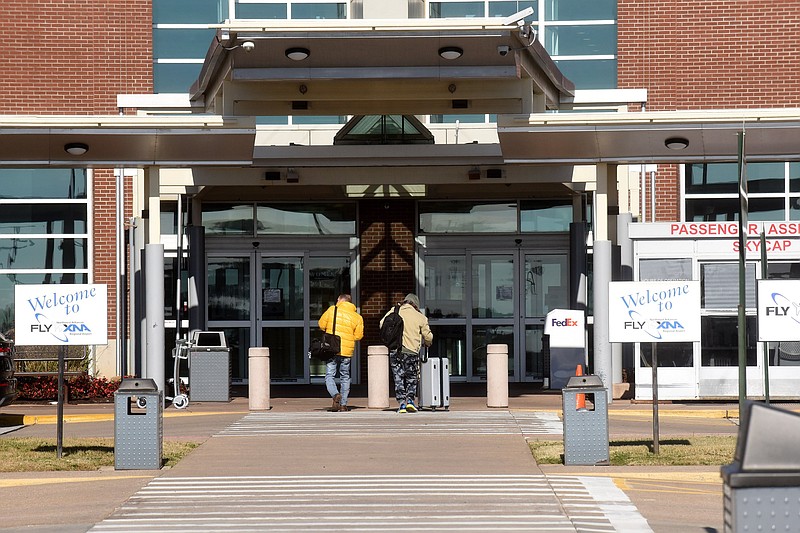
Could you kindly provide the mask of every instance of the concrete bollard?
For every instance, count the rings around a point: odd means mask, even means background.
[[[248,355],[248,363],[249,377],[248,382],[249,410],[253,411],[270,410],[270,359],[269,348],[263,347],[250,347]]]
[[[368,408],[375,409],[385,409],[389,407],[389,351],[387,347],[382,345],[368,346]]]
[[[508,346],[505,344],[489,344],[487,347],[487,407],[508,407]]]

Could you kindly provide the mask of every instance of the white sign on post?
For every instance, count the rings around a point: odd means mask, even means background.
[[[565,347],[584,348],[586,332],[585,329],[585,315],[583,310],[561,309],[552,309],[546,316],[544,330],[544,335],[549,335],[551,348],[556,347]]]
[[[761,342],[772,341],[800,341],[800,280],[757,280],[757,291],[758,339]]]
[[[609,342],[694,342],[700,340],[700,281],[640,281],[638,282],[609,282]]]
[[[107,310],[107,285],[65,284],[49,284],[45,285],[15,285],[15,345],[103,345],[108,343],[107,330],[108,317]]]

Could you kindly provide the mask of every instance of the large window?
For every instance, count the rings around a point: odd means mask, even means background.
[[[419,227],[421,233],[437,234],[460,233],[529,233],[568,232],[573,218],[572,200],[567,198],[514,201],[424,201],[419,203]]]
[[[740,208],[738,186],[739,176],[738,165],[734,163],[687,164],[683,168],[683,177],[685,204],[684,220],[709,222],[738,220]],[[771,221],[800,220],[800,168],[795,163],[775,162],[747,163],[746,170],[748,193],[748,221]]]
[[[355,202],[340,202],[336,203],[307,203],[297,204],[293,203],[259,204],[204,203],[202,209],[202,222],[207,235],[249,236],[262,235],[355,235],[356,207]]]
[[[89,198],[87,170],[82,169],[1,169],[0,174],[0,188],[3,192],[0,198],[0,331],[5,332],[14,327],[14,287],[18,284],[58,284],[87,283],[89,279]]]

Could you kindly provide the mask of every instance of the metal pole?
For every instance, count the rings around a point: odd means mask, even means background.
[[[64,404],[64,392],[65,354],[67,347],[65,346],[60,346],[58,352],[58,380],[57,403],[57,458],[62,459],[63,439]]]
[[[117,369],[120,376],[127,375],[127,356],[125,339],[126,327],[126,319],[123,302],[126,288],[125,269],[125,240],[124,217],[124,169],[117,168],[115,172],[116,184],[116,293],[115,301],[116,307],[116,325]]]
[[[764,392],[766,405],[770,405],[769,382],[769,343],[764,341],[762,348],[763,354],[764,376]],[[761,260],[761,279],[767,280],[768,276],[768,270],[765,233],[762,225],[762,230],[760,234]]]
[[[740,206],[739,213],[739,293],[738,316],[738,347],[739,407],[740,417],[744,410],[744,405],[746,397],[746,322],[745,318],[746,310],[746,265],[747,221],[748,207],[746,173],[744,159],[744,130],[738,134],[738,161]]]
[[[651,343],[652,359],[652,388],[653,410],[653,453],[657,455],[660,453],[659,446],[659,424],[658,399],[657,360],[657,347],[658,343]]]

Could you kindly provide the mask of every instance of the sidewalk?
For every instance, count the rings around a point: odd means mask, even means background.
[[[340,435],[276,435],[265,437],[210,438],[249,414],[247,398],[235,397],[229,402],[193,403],[185,411],[167,407],[164,412],[164,439],[194,440],[204,443],[172,470],[30,473],[4,475],[0,485],[3,508],[16,510],[4,519],[2,531],[37,525],[25,531],[88,531],[153,480],[166,483],[176,479],[217,477],[314,476],[384,476],[398,473],[449,477],[469,474],[474,480],[521,474],[613,479],[614,485],[623,490],[656,531],[711,531],[722,528],[722,500],[719,468],[641,468],[537,466],[522,435],[427,435],[404,438],[402,434],[362,436]],[[700,433],[736,434],[738,428],[728,417],[738,414],[738,404],[659,404],[660,436]],[[561,394],[552,393],[509,396],[509,409],[487,409],[485,397],[474,396],[454,397],[451,402],[451,413],[434,413],[448,418],[471,413],[526,412],[561,412]],[[113,437],[113,404],[65,405],[64,437]],[[12,404],[0,413],[0,427],[18,424],[29,424],[0,438],[31,436],[55,439],[55,405]],[[652,406],[618,399],[609,406],[610,436],[635,435],[652,438]],[[266,418],[272,425],[283,416],[323,414],[331,402],[316,390],[306,391],[314,396],[281,395],[282,388],[276,387]],[[352,413],[326,413],[320,422],[369,414],[366,398],[357,391],[350,404],[356,408]],[[325,454],[320,448],[330,444],[346,453]],[[418,418],[419,423],[436,423],[443,418]]]

